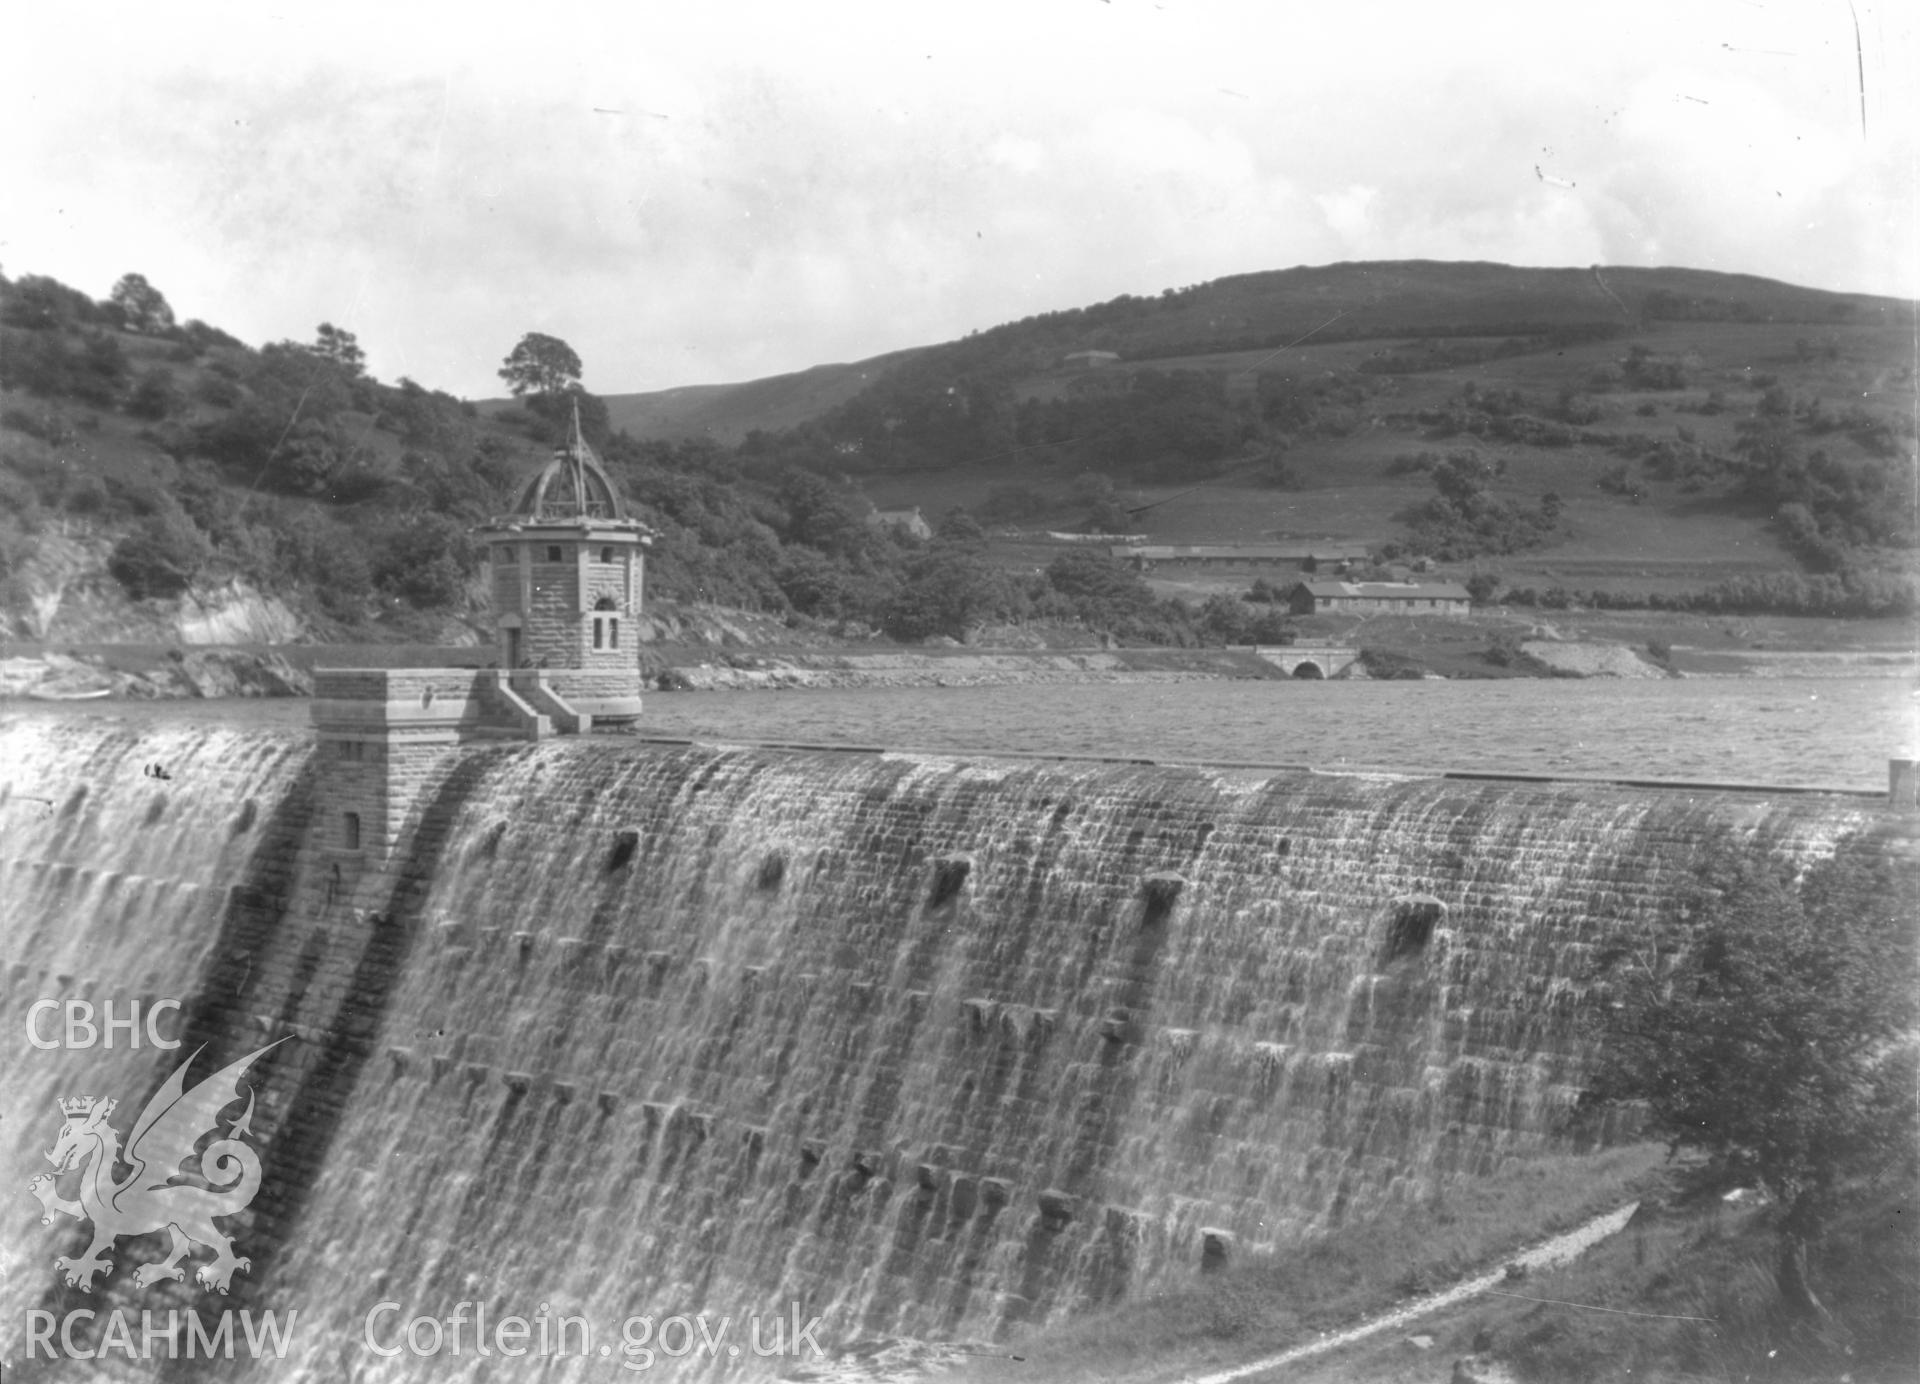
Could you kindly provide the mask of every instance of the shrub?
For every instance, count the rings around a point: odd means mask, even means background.
[[[185,343],[194,349],[197,354],[204,354],[215,347],[242,348],[243,344],[236,338],[198,319],[189,319],[180,331]]]
[[[1642,501],[1648,493],[1633,478],[1626,464],[1622,463],[1604,472],[1596,481],[1598,488],[1606,492],[1623,496],[1635,503]]]
[[[112,406],[130,371],[130,364],[117,336],[104,332],[94,332],[84,338],[81,351],[73,359],[64,392],[88,402],[104,407]]]
[[[1684,389],[1687,384],[1684,370],[1678,361],[1656,359],[1648,348],[1635,344],[1621,367],[1625,382],[1637,388],[1670,391]]]
[[[423,512],[408,516],[382,536],[374,578],[380,589],[426,608],[455,606],[464,598],[467,575],[478,561],[473,542],[463,526],[445,516]]]
[[[92,324],[102,320],[103,315],[99,307],[84,294],[47,276],[26,275],[10,283],[0,282],[0,323],[35,331]]]
[[[964,545],[942,541],[907,565],[904,581],[880,611],[880,626],[890,637],[907,642],[939,635],[963,640],[970,628],[986,620],[1011,615],[1022,602],[1009,579]]]
[[[183,401],[173,373],[166,368],[155,366],[142,373],[127,403],[127,411],[134,416],[154,420],[163,420],[181,408]]]
[[[73,440],[75,431],[71,421],[58,409],[46,407],[32,410],[13,408],[0,413],[0,425],[20,431],[57,447]]]
[[[1463,561],[1485,554],[1508,554],[1539,545],[1552,535],[1560,523],[1561,501],[1552,491],[1542,497],[1539,507],[1529,510],[1510,500],[1497,499],[1485,492],[1484,481],[1505,471],[1503,461],[1486,462],[1476,451],[1453,452],[1430,470],[1437,493],[1431,500],[1395,516],[1409,527],[1413,549],[1444,561]]]
[[[956,506],[947,511],[940,519],[935,529],[936,538],[975,547],[985,545],[986,533],[978,521],[965,507]]]
[[[210,369],[197,380],[194,389],[194,396],[201,401],[219,408],[231,408],[241,400],[243,392],[238,382],[225,372]]]
[[[134,599],[174,596],[187,589],[210,555],[206,540],[185,514],[176,508],[149,516],[117,544],[109,558],[108,571]]]
[[[1554,413],[1563,421],[1574,426],[1585,426],[1598,422],[1602,415],[1601,407],[1597,402],[1584,396],[1571,386],[1566,386],[1559,393]]]
[[[1588,1010],[1600,1058],[1588,1096],[1593,1103],[1644,1102],[1654,1134],[1712,1156],[1728,1184],[1754,1180],[1780,1207],[1776,1279],[1782,1305],[1797,1318],[1830,1319],[1808,1281],[1806,1243],[1831,1221],[1854,1178],[1894,1174],[1911,1184],[1916,1145],[1912,1111],[1919,1003],[1913,986],[1915,883],[1909,866],[1858,838],[1802,875],[1782,862],[1757,861],[1731,850],[1688,875],[1695,883],[1672,920],[1685,928],[1683,947],[1649,965],[1635,957],[1613,956],[1609,1003]]]

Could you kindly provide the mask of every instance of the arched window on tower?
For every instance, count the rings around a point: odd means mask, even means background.
[[[604,648],[618,648],[618,618],[607,613],[618,609],[612,597],[602,596],[595,603],[592,624],[592,647],[596,650]]]

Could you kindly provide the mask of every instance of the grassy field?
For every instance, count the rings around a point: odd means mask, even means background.
[[[1635,1198],[1656,1181],[1663,1154],[1657,1146],[1641,1145],[1590,1156],[1548,1156],[1516,1161],[1497,1178],[1463,1180],[1440,1196],[1263,1258],[1248,1259],[1189,1288],[1155,1294],[1008,1342],[1006,1349],[1022,1359],[981,1359],[959,1377],[979,1381],[1047,1380],[1051,1384],[1170,1380],[1192,1371],[1221,1367],[1279,1352],[1498,1263],[1506,1256]]]
[[[1642,1145],[1584,1157],[1543,1157],[1449,1190],[1445,1197],[1168,1291],[1006,1341],[999,1355],[975,1359],[957,1377],[972,1381],[1066,1384],[1154,1384],[1255,1361],[1351,1326],[1507,1260],[1518,1250],[1630,1200],[1642,1203],[1630,1226],[1565,1267],[1528,1274],[1478,1297],[1321,1356],[1249,1378],[1259,1384],[1433,1384],[1463,1355],[1491,1356],[1530,1384],[1597,1384],[1602,1381],[1882,1384],[1914,1380],[1920,1355],[1920,1260],[1911,1226],[1915,1197],[1911,1185],[1867,1189],[1814,1252],[1812,1274],[1837,1323],[1822,1335],[1792,1326],[1779,1313],[1773,1277],[1772,1208],[1690,1191],[1691,1168],[1667,1163],[1658,1146]]]
[[[1297,438],[1285,456],[1295,480],[1286,490],[1256,481],[1263,458],[1200,482],[1127,487],[1124,502],[1138,511],[1136,528],[1155,543],[1234,543],[1286,537],[1327,537],[1377,544],[1400,535],[1399,513],[1432,494],[1424,474],[1389,471],[1396,457],[1472,447],[1506,468],[1490,493],[1528,505],[1549,489],[1564,499],[1563,533],[1543,549],[1456,565],[1455,575],[1486,566],[1519,585],[1587,585],[1635,592],[1695,590],[1732,576],[1797,568],[1770,528],[1770,512],[1634,472],[1637,498],[1606,492],[1598,482],[1624,461],[1614,442],[1639,438],[1678,442],[1684,436],[1724,455],[1733,450],[1738,422],[1751,414],[1765,388],[1776,383],[1837,408],[1859,400],[1896,404],[1911,400],[1912,383],[1899,369],[1912,350],[1899,328],[1875,324],[1837,327],[1825,333],[1834,353],[1804,359],[1795,345],[1806,327],[1733,323],[1653,323],[1633,336],[1413,374],[1361,376],[1370,393],[1351,436]],[[1432,434],[1414,416],[1458,398],[1463,388],[1520,392],[1529,413],[1549,417],[1563,389],[1585,390],[1599,373],[1614,368],[1634,345],[1683,364],[1687,388],[1655,391],[1617,388],[1587,396],[1600,413],[1574,445],[1546,447]],[[864,477],[866,493],[883,509],[917,505],[932,518],[955,506],[976,509],[997,489],[1019,485],[1043,497],[1020,528],[1076,527],[1080,517],[1070,475],[1046,466],[1003,465]],[[1109,369],[1191,369],[1243,376],[1252,369],[1279,370],[1303,380],[1351,370],[1394,342],[1339,342],[1290,350],[1219,353],[1118,365]],[[1169,595],[1229,589],[1210,578],[1166,577]],[[1045,394],[1059,379],[1043,375],[1027,382],[1026,393]],[[1837,433],[1822,444],[1844,456],[1856,445]],[[1030,560],[1008,548],[1009,562]],[[1708,413],[1710,394],[1722,411]]]
[[[1780,1313],[1771,1271],[1775,1249],[1768,1208],[1726,1206],[1715,1197],[1680,1205],[1650,1205],[1623,1233],[1597,1246],[1574,1265],[1524,1279],[1494,1294],[1284,1373],[1287,1384],[1427,1384],[1445,1378],[1453,1360],[1471,1354],[1493,1356],[1530,1384],[1592,1384],[1614,1380],[1656,1384],[1825,1384],[1907,1384],[1920,1375],[1920,1269],[1909,1224],[1915,1211],[1911,1189],[1886,1188],[1836,1225],[1813,1265],[1820,1290],[1839,1320],[1826,1334],[1793,1327]]]

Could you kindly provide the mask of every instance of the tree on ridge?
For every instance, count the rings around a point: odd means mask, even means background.
[[[357,377],[364,373],[365,352],[359,346],[355,334],[323,321],[317,329],[315,344],[311,349],[314,354],[331,361],[343,368],[351,375]]]
[[[516,398],[531,392],[544,397],[564,393],[578,387],[582,371],[581,360],[568,344],[558,338],[538,332],[530,332],[524,335],[504,361],[498,373]]]
[[[153,334],[170,330],[175,324],[174,314],[164,296],[140,273],[127,273],[113,286],[108,303],[118,311],[128,330],[144,334]]]

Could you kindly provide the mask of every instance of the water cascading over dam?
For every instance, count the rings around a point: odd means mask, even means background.
[[[59,1095],[112,1090],[130,1110],[202,1041],[196,1076],[284,1036],[251,1076],[266,1182],[233,1231],[254,1261],[234,1300],[300,1311],[300,1330],[272,1378],[460,1378],[474,1360],[376,1359],[362,1343],[365,1314],[382,1299],[443,1319],[463,1300],[530,1316],[540,1304],[593,1321],[598,1341],[633,1314],[821,1314],[827,1339],[897,1334],[978,1338],[1189,1278],[1210,1263],[1378,1211],[1540,1144],[1577,1097],[1583,1064],[1576,1023],[1601,950],[1670,946],[1662,909],[1704,854],[1725,844],[1812,857],[1849,832],[1912,830],[1857,800],[638,744],[587,740],[449,751],[424,776],[393,857],[357,884],[334,868],[327,767],[298,736],[26,722],[3,728],[8,1014],[44,996],[182,997],[186,1045],[177,1052],[28,1050],[0,1075],[7,1177],[23,1187],[52,1138]],[[12,1192],[0,1346],[15,1352],[23,1312],[81,1302],[48,1267],[75,1239]],[[225,1301],[170,1283],[130,1295],[125,1266],[161,1252],[127,1240],[97,1299],[155,1306]],[[603,1361],[546,1360],[550,1378],[605,1376]],[[168,763],[170,783],[141,778],[151,760]]]

